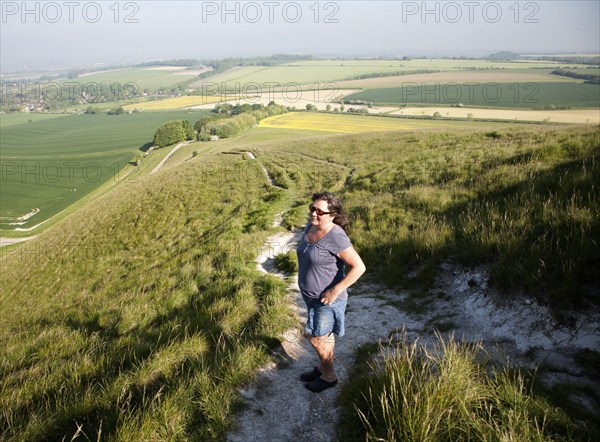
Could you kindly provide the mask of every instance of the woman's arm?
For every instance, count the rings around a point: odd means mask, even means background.
[[[338,282],[335,286],[325,292],[321,298],[321,302],[326,305],[330,304],[335,301],[341,292],[355,283],[365,271],[366,268],[361,258],[352,246],[342,251],[336,255],[346,263],[351,268],[342,280]]]

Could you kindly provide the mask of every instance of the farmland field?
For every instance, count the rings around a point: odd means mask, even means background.
[[[348,63],[341,62],[329,65],[285,65],[269,67],[255,67],[255,66],[239,68],[226,72],[221,75],[207,78],[204,82],[226,83],[230,89],[234,89],[236,83],[243,84],[255,83],[262,86],[267,83],[278,83],[282,86],[288,83],[295,83],[305,85],[335,81],[372,72],[394,72],[405,69],[398,65],[378,66]]]
[[[9,115],[2,115],[0,118],[0,129],[4,130],[9,127],[21,124],[48,120],[67,116],[67,114],[34,113],[26,114],[28,113],[12,113]]]
[[[521,82],[519,83],[538,82],[565,83],[581,83],[581,80],[576,80],[572,78],[550,75],[548,71],[536,69],[524,69],[522,70],[476,70],[460,71],[456,70],[430,73],[402,75],[402,76],[379,77],[364,79],[341,81],[335,83],[341,88],[356,88],[367,89],[397,87],[407,83],[424,83],[428,84],[443,83],[510,83]]]
[[[68,81],[74,81],[85,84],[88,83],[102,83],[111,84],[118,83],[120,84],[131,83],[135,84],[140,91],[146,89],[171,88],[180,83],[184,82],[197,76],[196,71],[190,71],[187,75],[185,70],[174,70],[143,68],[130,68],[126,69],[120,69],[106,72],[100,71],[82,75],[76,79]]]
[[[321,60],[296,62],[275,66],[244,66],[231,69],[218,75],[191,83],[190,87],[202,87],[203,83],[214,83],[211,87],[217,86],[221,87],[225,85],[228,89],[235,89],[236,85],[257,84],[265,88],[265,83],[274,83],[274,88],[290,83],[296,83],[302,85],[312,85],[317,86],[327,82],[338,82],[366,74],[403,72],[407,74],[417,71],[446,71],[463,73],[492,71],[498,73],[510,72],[517,75],[521,74],[532,75],[539,73],[539,75],[547,74],[550,70],[559,68],[562,64],[555,62],[504,62],[485,60],[455,60],[433,59],[391,60]],[[585,68],[585,65],[572,65],[571,68],[580,67]]]
[[[593,108],[598,107],[600,100],[600,85],[569,82],[550,83],[546,82],[525,82],[472,84],[452,82],[445,84],[410,84],[402,87],[373,89],[353,94],[344,99],[349,100],[360,100],[387,105],[418,104],[441,105],[455,103],[461,103],[468,106],[473,106],[507,108],[536,108],[548,106],[589,107]]]
[[[155,131],[163,122],[173,119],[188,118],[193,124],[204,113],[198,112],[149,112],[149,113],[112,116],[106,115],[65,115],[54,118],[20,114],[3,115],[0,149],[1,171],[1,189],[0,228],[9,231],[28,230],[53,216],[91,191],[111,179],[118,179],[120,170],[140,153],[140,148],[151,142]]]
[[[465,107],[439,107],[404,107],[387,113],[391,115],[416,116],[428,116],[432,117],[435,113],[439,113],[440,117],[444,117],[482,120],[481,119],[529,122],[531,121],[542,122],[577,124],[600,124],[600,111],[596,109],[541,110],[509,109],[473,108]]]
[[[194,106],[215,103],[221,101],[221,96],[201,96],[193,95],[191,96],[184,96],[144,102],[122,106],[126,110],[131,110],[135,109],[144,110],[166,110],[179,109]]]
[[[298,113],[294,112],[270,117],[263,120],[258,124],[258,128],[285,129],[298,129],[342,133],[354,133],[399,130],[435,130],[482,127],[481,123],[471,122],[438,121],[428,120],[408,119],[340,114],[310,113],[311,112]]]

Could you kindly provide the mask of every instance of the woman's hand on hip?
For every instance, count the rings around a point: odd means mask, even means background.
[[[339,294],[334,288],[332,288],[323,293],[322,297],[320,299],[321,303],[325,305],[329,305],[335,301],[338,298]]]

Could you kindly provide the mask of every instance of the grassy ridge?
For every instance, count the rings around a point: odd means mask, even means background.
[[[531,127],[465,132],[361,134],[294,143],[281,143],[261,155],[272,159],[272,168],[280,168],[289,188],[298,188],[299,194],[308,195],[315,190],[310,170],[327,177],[332,190],[341,192],[352,216],[352,239],[370,268],[378,277],[393,283],[403,281],[410,270],[425,265],[421,273],[424,280],[432,277],[436,263],[451,256],[468,264],[487,263],[492,266],[493,284],[508,288],[520,287],[553,300],[555,306],[582,301],[586,285],[600,282],[596,270],[599,262],[600,224],[597,215],[600,211],[597,183],[600,179],[598,159],[600,146],[597,129],[560,129]]]
[[[0,228],[10,230],[16,227],[29,228],[49,218],[109,180],[117,180],[122,169],[140,153],[140,148],[151,143],[156,128],[169,119],[187,118],[194,123],[204,112],[157,112],[115,116],[103,115],[77,115],[42,118],[33,115],[28,119],[19,114],[3,115],[2,120],[2,133],[0,141],[1,175],[1,194],[2,202]],[[34,207],[41,210],[20,226],[9,225],[18,217],[30,212]]]
[[[258,364],[266,362],[266,350],[289,319],[283,301],[285,286],[276,279],[256,274],[253,261],[270,225],[272,203],[280,198],[280,191],[269,189],[259,182],[246,182],[221,172],[237,164],[239,157],[227,155],[208,158],[214,166],[208,172],[199,161],[191,161],[176,170],[152,175],[129,187],[107,195],[2,259],[0,309],[3,320],[0,330],[1,365],[0,370],[0,438],[17,440],[68,439],[79,432],[94,440],[100,434],[103,440],[208,440],[222,434],[236,403],[235,386],[251,377]],[[251,234],[247,225],[256,225]]]
[[[440,261],[450,258],[468,265],[486,263],[491,267],[491,282],[513,299],[517,290],[524,288],[546,300],[560,319],[566,307],[599,304],[592,294],[600,281],[597,271],[600,261],[600,201],[597,184],[600,180],[600,139],[596,128],[513,127],[494,130],[363,134],[274,145],[258,150],[289,188],[295,189],[299,198],[283,220],[292,227],[302,222],[308,195],[319,188],[314,181],[319,176],[328,189],[341,193],[351,217],[350,236],[375,280],[398,284],[419,296],[426,293]],[[533,381],[535,374],[520,373],[481,358],[483,347],[442,340],[432,347],[407,340],[406,335],[386,349],[372,345],[359,350],[354,371],[342,391],[344,418],[339,427],[339,440],[436,441],[471,440],[569,441],[597,439],[599,430],[593,416],[583,411],[578,400],[570,398],[568,391],[558,399]]]

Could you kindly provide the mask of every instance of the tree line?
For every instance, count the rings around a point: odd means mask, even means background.
[[[374,78],[396,76],[401,76],[417,74],[423,74],[434,73],[439,72],[439,70],[417,69],[419,70],[402,71],[380,72],[367,73],[349,77],[343,79],[346,80],[356,80]]]
[[[563,70],[561,69],[551,71],[551,74],[559,76],[563,76],[576,79],[580,79],[585,80],[586,83],[596,84],[600,84],[600,76],[596,74],[585,74],[572,71]]]
[[[208,141],[213,137],[226,138],[234,136],[255,125],[261,120],[270,116],[281,114],[288,111],[287,107],[279,105],[272,101],[266,106],[259,104],[238,104],[234,105],[228,104],[217,104],[211,114],[199,119],[193,126],[189,120],[174,120],[166,122],[157,129],[154,135],[153,144],[157,147],[163,147],[189,140]]]

